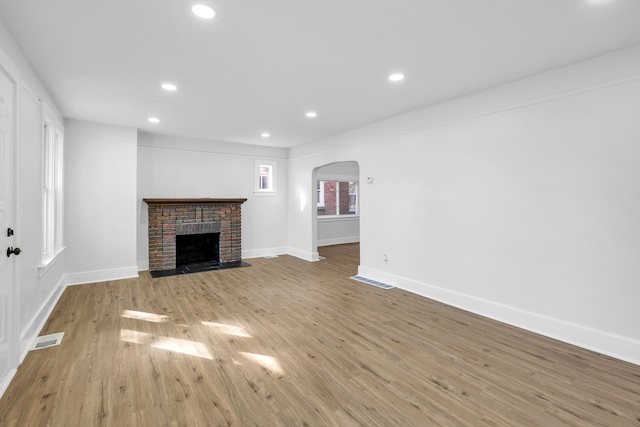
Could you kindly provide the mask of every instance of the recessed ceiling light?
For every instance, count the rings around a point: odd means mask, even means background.
[[[173,84],[169,83],[165,83],[161,86],[164,90],[171,91],[175,91],[177,90],[177,86]]]
[[[261,136],[263,138],[269,138],[270,136],[270,134],[265,132],[266,133],[262,133]]]
[[[204,19],[211,19],[215,17],[216,16],[216,12],[210,7],[206,5],[201,4],[197,4],[192,7],[192,12],[197,16]]]
[[[397,73],[389,76],[389,80],[395,82],[403,80],[405,77],[403,74]]]
[[[313,118],[317,117],[317,113],[312,111],[311,111],[304,114],[309,118]]]
[[[154,117],[149,117],[148,120],[149,122],[154,123],[158,123],[161,121],[158,118]]]

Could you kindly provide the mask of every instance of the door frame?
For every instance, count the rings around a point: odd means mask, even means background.
[[[13,191],[12,200],[13,206],[11,210],[13,226],[16,232],[12,239],[6,239],[9,244],[19,248],[21,224],[19,214],[19,206],[21,206],[20,193],[20,143],[21,101],[22,81],[20,72],[0,46],[0,69],[12,80],[15,85],[14,101],[13,134],[10,142],[13,146],[12,159],[13,165],[12,172],[3,178],[7,180]],[[19,324],[20,302],[18,288],[20,270],[19,266],[20,257],[13,256],[7,266],[12,270],[11,281],[8,285],[8,306],[12,312],[9,313],[7,335],[9,343],[9,369],[5,375],[0,378],[0,395],[1,397],[17,371],[19,363]],[[0,252],[0,256],[4,256],[6,248],[2,246]],[[0,231],[3,235],[8,231],[4,229]]]
[[[316,197],[316,192],[318,177],[318,172],[324,167],[333,165],[339,163],[356,163],[358,167],[358,200],[357,198],[359,223],[361,220],[360,205],[361,201],[361,186],[362,180],[360,179],[361,171],[360,161],[356,160],[335,160],[330,162],[317,166],[312,169],[312,191],[310,199],[312,214],[311,232],[312,242],[312,252],[316,258],[316,261],[320,259],[318,245],[318,221],[317,208],[315,203]],[[360,254],[362,250],[360,245]],[[339,178],[337,175],[335,179]]]

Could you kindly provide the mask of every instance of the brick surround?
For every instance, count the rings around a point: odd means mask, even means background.
[[[171,270],[176,268],[176,235],[212,233],[220,233],[220,264],[241,261],[241,205],[248,199],[142,199],[148,204],[149,271]]]

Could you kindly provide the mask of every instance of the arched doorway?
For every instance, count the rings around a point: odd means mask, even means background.
[[[315,191],[312,228],[314,248],[318,254],[318,247],[349,243],[360,243],[360,169],[357,161],[339,161],[316,167],[313,171],[312,178]]]

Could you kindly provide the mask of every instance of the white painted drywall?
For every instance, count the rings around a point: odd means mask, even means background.
[[[0,16],[0,47],[10,59],[14,66],[19,70],[23,85],[27,87],[37,98],[46,102],[53,111],[59,121],[62,122],[62,116],[53,100],[45,87],[40,80],[38,76],[31,66],[30,62],[24,55],[20,48],[6,28]]]
[[[426,296],[623,359],[640,363],[640,312],[636,307],[640,296],[640,213],[639,122],[640,100],[640,46],[357,129],[334,138],[292,150],[290,164],[289,241],[291,253],[314,257],[312,209],[306,202],[313,194],[313,168],[339,160],[358,160],[361,176],[374,176],[374,184],[361,183],[361,274],[397,285]]]
[[[238,144],[220,143],[144,133],[139,133],[138,162],[137,228],[138,244],[137,249],[138,265],[141,270],[148,268],[148,210],[143,198],[246,198],[247,202],[242,205],[242,257],[247,258],[287,253],[287,220],[287,149],[272,148]],[[255,162],[259,159],[276,161],[277,196],[254,194]]]
[[[67,278],[70,284],[95,282],[137,275],[136,256],[136,199],[137,129],[66,119],[65,124],[65,220],[66,266]]]
[[[324,246],[349,243],[355,243],[360,241],[359,226],[360,223],[359,216],[339,217],[327,217],[319,216],[317,222],[317,246]]]
[[[324,165],[318,168],[317,174],[318,180],[328,180],[357,181],[359,178],[359,166],[357,162],[353,161],[342,161]]]
[[[16,237],[20,237],[20,246],[23,251],[20,255],[20,286],[20,323],[23,328],[27,326],[39,308],[38,304],[34,305],[33,300],[41,303],[51,289],[51,285],[56,286],[55,282],[45,287],[43,296],[43,284],[39,281],[39,268],[42,244],[41,236],[42,232],[42,171],[43,141],[42,128],[43,124],[42,113],[42,103],[28,91],[23,89],[21,98],[20,125],[21,132],[20,188],[21,195],[19,216],[21,223],[20,229],[16,231]],[[64,263],[57,259],[56,263],[62,268]],[[62,276],[57,274],[58,281]]]

